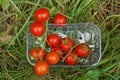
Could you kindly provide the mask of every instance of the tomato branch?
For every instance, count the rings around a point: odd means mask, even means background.
[[[77,45],[78,44],[75,45],[72,47],[71,48],[65,57],[63,57],[62,64],[64,62],[67,56],[69,56],[72,51]]]

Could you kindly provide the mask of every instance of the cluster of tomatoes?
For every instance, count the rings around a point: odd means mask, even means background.
[[[77,45],[75,45],[75,43],[73,39],[69,37],[61,38],[58,34],[55,33],[51,34],[47,34],[47,35],[44,40],[47,40],[45,41],[47,45],[48,46],[52,49],[48,52],[43,48],[41,46],[36,48],[35,47],[30,50],[30,56],[34,59],[36,60],[35,67],[34,65],[34,70],[38,75],[42,76],[47,74],[49,70],[49,64],[52,65],[54,65],[60,62],[61,61],[62,61],[69,65],[73,65],[77,64],[77,63],[79,59],[79,57],[83,58],[88,56],[90,52],[90,47],[85,43],[81,43]],[[50,17],[50,13],[48,9],[44,8],[41,8],[39,9],[34,12],[34,16],[36,20],[37,21],[33,23],[30,28],[30,31],[33,36],[39,37],[43,35],[45,33],[47,25],[46,27],[43,23],[47,21],[49,18]],[[54,20],[54,24],[66,24],[67,21],[65,16],[62,14],[59,13],[55,15]]]

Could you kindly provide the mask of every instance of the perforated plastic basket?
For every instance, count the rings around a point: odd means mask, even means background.
[[[61,27],[57,27],[53,24],[49,24],[48,26],[49,28],[48,33],[55,33],[59,35],[59,36],[63,38],[65,37],[69,37],[73,39],[75,43],[75,44],[84,43],[84,42],[88,44],[90,46],[91,52],[90,50],[90,55],[88,57],[84,58],[79,58],[78,63],[75,65],[71,66],[67,65],[64,61],[62,64],[62,61],[59,61],[59,63],[55,65],[49,65],[52,67],[77,67],[92,66],[96,65],[100,60],[101,58],[101,32],[97,25],[90,23],[80,23],[76,24],[67,24]],[[29,31],[28,29],[26,37],[26,56],[29,63],[33,66],[34,66],[36,61],[32,60],[30,56],[30,53],[29,53],[32,47],[33,48],[37,43],[37,45],[42,46],[44,39],[45,35],[42,36],[38,38],[39,37],[36,37],[32,36],[32,35]],[[49,51],[49,48],[45,47],[47,48],[45,49]]]

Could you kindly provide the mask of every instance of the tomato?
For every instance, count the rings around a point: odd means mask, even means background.
[[[65,16],[59,13],[55,15],[54,20],[54,24],[58,24],[56,25],[61,24],[66,24],[67,20]]]
[[[31,57],[32,57],[37,60],[39,60],[44,57],[45,54],[45,50],[41,48],[35,49],[37,48],[32,48],[34,49],[31,49],[30,53]]]
[[[36,62],[34,68],[35,73],[40,76],[43,76],[47,74],[49,69],[49,66],[47,62],[43,61],[38,61],[40,62]]]
[[[54,51],[60,54],[62,51],[60,47],[53,47],[53,51]]]
[[[48,9],[44,8],[41,8],[39,9],[34,12],[34,16],[37,21],[41,22],[45,22],[49,19],[50,15],[50,13]]]
[[[51,50],[57,52],[60,56],[60,60],[63,55],[62,51],[60,47],[53,47],[53,50]]]
[[[47,42],[49,46],[53,47],[57,46],[60,42],[60,37],[56,34],[49,34],[47,37]]]
[[[47,62],[50,64],[54,65],[58,63],[60,58],[60,56],[57,52],[53,51],[52,51],[48,53],[46,57]]]
[[[78,58],[76,53],[74,52],[76,51],[73,51],[69,54],[71,55],[69,55],[65,58],[65,62],[69,65],[74,65],[78,62]]]
[[[45,27],[42,23],[38,22],[35,22],[31,25],[30,30],[31,34],[34,36],[39,36],[43,35],[45,31]]]
[[[79,44],[78,47],[77,45],[75,49],[77,53],[80,57],[87,57],[90,53],[90,46],[89,48],[88,44],[84,43]]]
[[[74,46],[74,41],[70,38],[63,38],[60,44],[61,49],[66,52],[68,52],[71,48],[72,47]]]

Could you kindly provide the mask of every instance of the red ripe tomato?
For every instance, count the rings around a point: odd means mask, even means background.
[[[58,52],[56,53],[61,53],[62,49],[61,51],[61,48],[57,47],[53,47],[53,51]]]
[[[49,46],[53,47],[57,46],[60,42],[60,37],[56,34],[51,34],[47,36],[47,42]]]
[[[76,53],[73,51],[70,53],[71,54],[67,56],[65,60],[65,62],[69,65],[74,65],[78,62],[78,58]]]
[[[44,61],[39,61],[41,62],[36,62],[34,68],[35,73],[40,76],[43,76],[47,74],[49,69],[48,63]]]
[[[55,15],[54,20],[54,24],[66,24],[67,20],[65,16],[61,14],[59,14],[59,13]]]
[[[60,58],[60,56],[57,52],[53,51],[52,51],[48,53],[46,57],[47,62],[50,64],[54,65],[58,63]]]
[[[43,35],[43,34],[45,31],[45,27],[42,23],[36,22],[35,22],[31,25],[30,30],[31,34],[34,36],[39,36]]]
[[[40,22],[45,22],[49,19],[50,15],[49,10],[45,8],[41,8],[37,10],[36,10],[34,14],[35,19]]]
[[[53,47],[53,50],[51,50],[57,52],[60,56],[60,60],[62,55],[63,57],[63,55],[62,51],[60,47]]]
[[[60,44],[61,49],[66,52],[68,52],[71,48],[72,47],[74,46],[74,41],[70,38],[63,38]]]
[[[30,54],[34,59],[39,60],[44,57],[45,53],[45,50],[41,48],[35,49],[37,48],[33,48],[32,50],[31,48]]]
[[[80,57],[87,57],[90,53],[90,48],[86,43],[82,43],[78,45],[78,47],[77,45],[75,49],[77,53]]]

